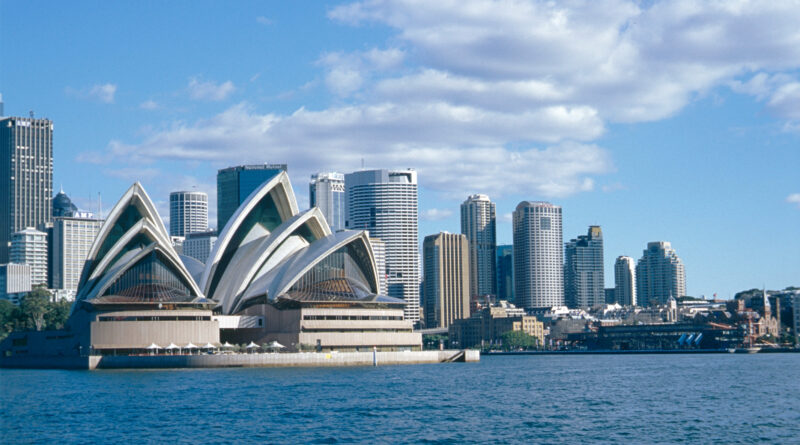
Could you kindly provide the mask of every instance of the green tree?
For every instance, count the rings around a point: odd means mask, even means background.
[[[45,315],[49,312],[50,306],[51,293],[45,287],[37,287],[23,297],[20,307],[23,317],[23,321],[28,328],[34,328],[38,331],[42,329],[45,325]]]
[[[537,338],[522,331],[507,331],[501,335],[502,344],[504,350],[508,350],[529,349],[537,347]]]
[[[21,316],[21,311],[16,305],[7,300],[0,300],[0,340],[4,339],[10,333],[19,325]]]
[[[63,300],[62,301],[54,302],[48,304],[48,310],[44,316],[46,329],[51,330],[63,329],[64,326],[69,316],[72,302]]]

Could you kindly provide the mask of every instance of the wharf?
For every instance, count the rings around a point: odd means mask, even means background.
[[[313,352],[192,355],[118,355],[71,357],[41,356],[20,356],[0,358],[0,367],[7,368],[50,369],[134,369],[201,368],[260,367],[329,367],[350,366],[397,365],[454,362],[480,362],[480,352],[476,350],[444,350],[438,351],[361,352]]]
[[[571,350],[549,351],[545,350],[539,351],[511,351],[507,352],[501,351],[495,351],[483,352],[482,354],[487,356],[496,355],[510,356],[521,355],[613,355],[611,354],[630,355],[659,354],[707,354],[728,353],[735,352],[739,353],[748,351],[741,349],[737,349],[734,351],[727,349],[677,349],[673,350]],[[758,351],[758,353],[800,353],[800,349],[794,348],[765,348]]]

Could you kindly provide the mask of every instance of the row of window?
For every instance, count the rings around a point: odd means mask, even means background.
[[[100,316],[97,321],[104,322],[133,321],[211,321],[211,316]]]
[[[302,320],[393,320],[402,321],[403,317],[401,316],[358,316],[336,315],[304,315]]]

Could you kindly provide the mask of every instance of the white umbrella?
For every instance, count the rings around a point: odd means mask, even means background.
[[[176,349],[180,349],[181,348],[173,343],[170,343],[165,349],[172,351]]]
[[[260,346],[251,341],[246,347],[248,350],[257,349],[255,348],[260,348]]]
[[[268,349],[282,349],[286,347],[276,341],[271,341],[267,346]]]
[[[183,348],[190,349],[198,349],[198,346],[197,346],[190,342]]]
[[[217,347],[209,342],[202,348],[205,349],[213,349]]]
[[[226,341],[221,347],[224,348],[233,348],[234,346],[230,344],[230,343]]]
[[[154,343],[151,343],[151,345],[145,348],[151,351],[151,355],[155,353],[156,350],[161,349],[162,349],[160,346]]]

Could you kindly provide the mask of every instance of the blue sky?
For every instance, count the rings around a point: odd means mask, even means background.
[[[0,2],[0,87],[7,115],[35,114],[55,121],[55,188],[62,187],[84,209],[96,208],[98,192],[108,208],[134,180],[141,180],[165,216],[169,191],[195,187],[215,199],[215,170],[244,162],[287,163],[301,205],[307,205],[307,180],[311,172],[323,170],[354,171],[364,162],[370,168],[415,168],[420,172],[420,236],[442,231],[459,232],[458,206],[470,193],[487,193],[497,204],[499,242],[511,243],[510,214],[520,200],[548,200],[564,207],[564,241],[584,233],[590,224],[601,224],[605,235],[606,287],[613,286],[613,258],[623,254],[638,258],[648,241],[669,240],[686,265],[688,294],[731,297],[736,291],[753,287],[781,288],[800,284],[800,33],[800,6],[795,2],[768,1],[684,2],[579,1],[562,3],[468,0],[435,2],[407,0],[328,3],[264,2]]]

